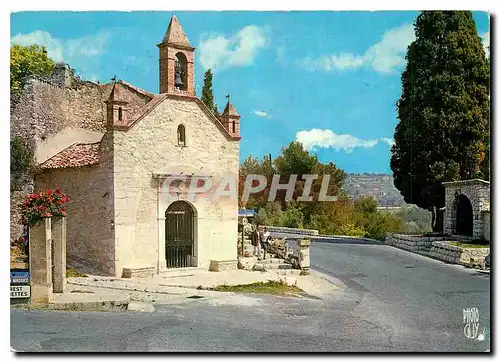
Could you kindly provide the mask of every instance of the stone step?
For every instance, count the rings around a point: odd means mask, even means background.
[[[286,269],[292,269],[292,265],[283,263],[281,264],[277,264],[259,263],[255,265],[259,265],[267,270]]]
[[[171,268],[164,271],[160,271],[160,273],[159,273],[162,277],[173,278],[192,276],[201,273],[199,272],[204,272],[208,271],[208,268],[188,267],[184,268]]]

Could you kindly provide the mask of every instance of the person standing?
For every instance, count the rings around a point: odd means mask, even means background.
[[[268,227],[264,227],[264,232],[263,232],[261,240],[264,250],[265,253],[268,252],[270,244],[271,237],[270,233],[267,228]]]
[[[259,235],[258,228],[254,225],[252,229],[251,240],[252,245],[254,246],[254,250],[253,255],[260,259],[261,251],[261,247]]]

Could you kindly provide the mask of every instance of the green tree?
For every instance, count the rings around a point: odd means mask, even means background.
[[[489,90],[490,76],[489,63],[487,59],[471,13],[467,11],[424,11],[419,14],[415,22],[415,30],[416,40],[409,45],[406,56],[407,66],[402,75],[402,94],[397,104],[399,122],[395,131],[395,144],[392,148],[391,167],[394,174],[394,184],[404,197],[405,201],[419,206],[432,212],[433,231],[441,231],[444,202],[444,189],[441,182],[475,178],[488,178],[486,164],[488,148],[489,126]]]
[[[20,46],[22,45],[13,45],[10,49],[10,89],[11,93],[15,93],[21,90],[23,78],[33,75],[46,76],[52,74],[55,65],[52,59],[48,57],[46,48],[38,45]]]
[[[354,201],[354,204],[355,210],[364,214],[375,213],[377,212],[377,209],[378,203],[376,199],[370,196],[368,197],[362,197]]]
[[[10,172],[11,180],[10,184],[11,190],[19,190],[23,183],[23,176],[26,176],[30,174],[34,171],[35,163],[34,158],[35,158],[33,146],[31,145],[25,140],[19,136],[15,136],[10,142]]]
[[[267,203],[269,191],[274,171],[272,164],[268,156],[264,156],[261,161],[250,154],[239,167],[239,194],[240,206],[250,208],[257,208],[265,206]],[[266,178],[267,184],[266,188],[262,191],[257,193],[251,194],[247,202],[243,202],[242,199],[245,183],[248,175],[262,175]],[[254,181],[253,186],[257,186],[257,181]]]
[[[281,153],[274,161],[274,163],[279,174],[288,176],[293,174],[297,174],[299,179],[304,174],[310,174],[314,168],[318,163],[318,159],[315,155],[311,155],[303,146],[300,142],[293,141],[287,146],[282,148]]]
[[[204,77],[204,84],[202,90],[201,100],[207,107],[209,109],[217,116],[219,116],[219,113],[218,108],[214,101],[214,96],[212,86],[213,79],[213,75],[211,69],[209,69],[205,72]]]
[[[301,176],[307,174],[312,174],[315,167],[318,163],[318,160],[316,156],[309,153],[300,142],[292,141],[289,145],[282,148],[280,153],[274,161],[276,172],[280,177],[279,182],[282,184],[288,183],[291,175],[297,175],[297,179],[292,199],[296,200],[302,193],[300,185],[304,183]],[[276,198],[281,201],[282,209],[286,210],[286,190],[278,190]]]

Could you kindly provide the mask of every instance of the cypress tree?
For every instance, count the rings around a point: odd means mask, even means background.
[[[489,61],[486,56],[471,11],[422,11],[414,23],[416,40],[409,45],[406,56],[407,66],[402,75],[402,94],[397,104],[399,122],[394,134],[395,144],[392,148],[391,167],[394,174],[394,184],[404,197],[405,201],[431,211],[434,231],[442,231],[442,209],[445,204],[444,188],[441,182],[478,178],[489,179],[489,148],[490,116],[489,103],[490,75]]]

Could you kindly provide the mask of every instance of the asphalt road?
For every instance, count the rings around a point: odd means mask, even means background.
[[[114,313],[58,312],[11,310],[11,346],[18,351],[200,351],[304,351],[317,352],[370,351],[445,352],[474,351],[483,352],[489,349],[490,312],[490,277],[458,266],[446,264],[385,245],[315,243],[310,249],[313,267],[344,287],[332,300],[302,300],[269,296],[249,295],[228,302],[223,299],[197,299],[184,304],[156,306],[155,313],[119,312]],[[463,308],[477,308],[479,312],[479,332],[486,331],[485,340],[467,338],[464,333]]]

